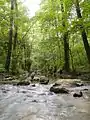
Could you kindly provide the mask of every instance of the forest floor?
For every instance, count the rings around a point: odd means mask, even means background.
[[[0,84],[14,84],[19,82],[20,81],[24,81],[27,80],[25,81],[30,81],[31,79],[30,75],[29,77],[27,72],[25,72],[25,73],[17,75],[13,75],[8,73],[0,73]],[[56,76],[55,74],[55,76],[47,75],[50,80],[48,81],[53,82],[54,82],[58,80],[59,79],[64,79],[64,81],[67,79],[73,80],[74,79],[78,79],[76,80],[80,81],[78,80],[85,81],[89,82],[90,80],[90,73],[88,72],[82,72],[84,73],[80,73],[76,74],[77,73],[71,74],[61,74]],[[42,76],[41,74],[39,77]]]

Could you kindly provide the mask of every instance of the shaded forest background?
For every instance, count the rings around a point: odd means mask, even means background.
[[[66,72],[73,71],[87,72],[90,71],[90,45],[89,47],[90,39],[90,0],[42,0],[40,5],[40,9],[37,11],[35,16],[31,18],[30,18],[28,14],[28,10],[23,4],[20,0],[0,0],[0,72],[6,71],[14,74],[21,73],[24,71],[40,70],[43,72],[47,73],[57,71],[62,69],[66,71]]]

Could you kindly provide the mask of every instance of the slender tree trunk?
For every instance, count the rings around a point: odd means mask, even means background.
[[[13,50],[17,49],[16,48],[17,40],[18,34],[17,30],[18,30],[17,26],[15,26],[15,33],[14,37]]]
[[[75,71],[74,63],[73,58],[72,52],[70,48],[69,48],[71,59],[72,70]]]
[[[64,45],[64,70],[67,72],[71,71],[70,70],[70,65],[69,60],[70,62],[69,57],[69,44],[68,35],[68,31],[66,29],[63,35]],[[63,14],[64,12],[63,1],[61,4],[62,18],[62,24],[65,30],[66,27],[64,18]]]
[[[26,69],[26,44],[24,39],[23,48],[23,56],[24,60],[23,67],[25,71]]]
[[[64,68],[66,72],[69,72],[70,70],[69,57],[69,43],[68,36],[68,32],[65,32],[63,37],[64,43],[64,60],[65,64],[64,62]]]
[[[61,53],[60,50],[61,52],[60,45],[60,40],[59,36],[58,31],[56,31],[57,39],[57,43],[59,51],[59,67],[61,64]],[[55,17],[55,26],[57,30],[58,25]]]
[[[11,59],[12,50],[12,46],[13,32],[13,14],[14,6],[14,2],[15,1],[11,0],[11,12],[10,21],[10,25],[9,36],[8,49],[6,61],[5,66],[6,71],[9,71]]]
[[[15,30],[14,41],[13,48],[15,51],[17,42],[18,32],[18,25],[17,24],[18,12],[17,0],[15,0],[15,11],[16,13],[15,18],[16,16],[15,21]]]
[[[81,27],[81,33],[84,46],[88,60],[88,61],[90,65],[90,47],[87,39],[87,35],[84,27],[82,23],[80,29]],[[82,18],[81,12],[79,4],[79,1],[77,0],[75,0],[75,4],[76,8],[77,16],[79,19]]]
[[[18,16],[18,11],[17,0],[14,0],[15,12],[14,25],[15,33],[14,34],[13,47],[12,60],[12,68],[11,66],[12,70],[12,73],[15,73],[16,71],[18,59],[17,56],[17,47],[16,49],[17,45],[18,33],[18,24],[17,20]]]

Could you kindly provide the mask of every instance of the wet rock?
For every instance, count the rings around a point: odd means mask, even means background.
[[[11,90],[8,89],[2,88],[1,87],[2,93],[6,93]]]
[[[32,100],[32,102],[38,103],[38,101],[36,100]]]
[[[13,86],[16,86],[17,84],[18,83],[13,83]]]
[[[24,92],[24,94],[28,92],[26,91],[22,91],[23,94]]]
[[[82,90],[87,91],[88,91],[88,88],[86,88]]]
[[[30,81],[39,81],[40,79],[40,77],[36,76],[33,78],[34,79]]]
[[[48,95],[53,95],[55,93],[49,92]]]
[[[17,83],[17,85],[24,86],[29,85],[31,83],[28,81],[21,81]]]
[[[66,74],[62,74],[61,73],[60,78],[65,79],[71,79],[72,77],[72,75]]]
[[[63,93],[68,94],[69,92],[69,90],[65,89],[67,88],[61,87],[53,87],[53,85],[50,89],[50,92],[53,92],[57,94],[61,93],[62,95]]]
[[[33,87],[36,87],[36,85],[34,84],[30,85]]]
[[[34,97],[31,95],[25,95],[28,97]]]
[[[2,91],[6,89],[5,88],[1,88]]]
[[[38,94],[41,95],[46,95],[46,93],[40,93],[42,94]]]
[[[6,78],[8,78],[12,77],[12,76],[8,74],[4,74],[5,79]]]
[[[4,79],[2,80],[6,81],[10,81],[15,80],[15,77],[4,77]]]
[[[40,84],[45,84],[46,86],[49,82],[48,78],[44,76],[41,76],[40,79]]]
[[[74,92],[73,97],[82,97],[83,95],[84,94],[80,91],[79,93],[75,93]]]
[[[45,81],[41,80],[40,83],[41,84],[47,85],[49,82],[49,80]]]
[[[59,83],[54,83],[53,86],[54,87],[62,85]]]
[[[72,84],[76,87],[80,87],[85,85],[82,83],[74,83]]]
[[[84,80],[88,80],[86,81],[90,80],[90,73],[83,73],[79,76],[78,77],[78,78]]]
[[[7,91],[5,90],[1,91],[4,93],[7,93]]]

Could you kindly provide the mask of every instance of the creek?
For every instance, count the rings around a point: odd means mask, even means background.
[[[55,94],[50,92],[49,90],[52,85],[53,84],[45,85],[36,84],[36,86],[34,87],[30,85],[26,86],[22,86],[4,85],[0,85],[0,120],[90,120],[90,85],[86,86],[79,87],[69,88],[72,92],[69,94]],[[85,88],[88,88],[88,91],[83,91],[83,97],[78,98],[74,98],[73,96],[73,92],[76,91],[83,89],[82,90]]]

